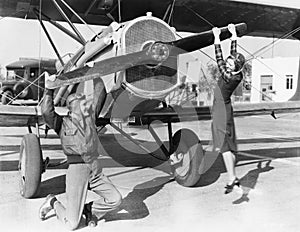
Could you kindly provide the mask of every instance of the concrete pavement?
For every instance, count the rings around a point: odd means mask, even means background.
[[[200,231],[284,231],[295,232],[300,230],[299,212],[300,206],[300,113],[278,115],[278,119],[274,120],[271,116],[263,116],[241,117],[235,119],[241,154],[238,158],[237,169],[237,174],[241,179],[242,187],[227,195],[223,194],[227,178],[222,159],[217,159],[211,169],[203,175],[195,187],[191,188],[182,187],[169,175],[170,171],[168,163],[160,161],[146,154],[142,154],[136,146],[110,128],[100,137],[106,153],[103,157],[104,173],[109,176],[119,189],[124,199],[119,210],[109,213],[101,220],[96,228],[89,228],[82,225],[79,231],[101,231],[105,232],[120,231],[149,231],[162,232],[191,230]],[[19,148],[22,136],[27,133],[27,128],[3,128],[0,131],[0,225],[1,231],[67,231],[54,216],[42,222],[38,218],[38,208],[48,193],[55,193],[63,201],[65,200],[64,187],[66,166],[48,169],[43,175],[40,196],[34,199],[25,199],[20,196],[18,181],[19,176],[17,171]],[[52,131],[46,139],[42,135],[41,143],[44,157],[48,156],[53,160],[60,160],[64,158],[58,137]],[[173,130],[183,127],[191,128],[199,135],[205,148],[210,140],[210,121],[201,121],[173,124]],[[153,145],[153,139],[147,131],[137,127],[128,127],[124,126],[124,130],[148,146]],[[163,139],[167,139],[167,131],[165,127],[155,126],[155,130]],[[94,198],[91,193],[88,198]]]

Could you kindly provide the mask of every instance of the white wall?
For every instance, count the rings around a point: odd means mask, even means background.
[[[251,97],[250,102],[261,102],[261,75],[273,75],[273,88],[274,94],[272,94],[272,100],[276,102],[283,102],[289,100],[295,93],[299,80],[298,74],[299,66],[299,57],[277,57],[273,58],[261,59],[256,59],[252,61],[252,80]],[[286,75],[293,75],[293,85],[292,89],[286,89],[286,79],[287,79]]]

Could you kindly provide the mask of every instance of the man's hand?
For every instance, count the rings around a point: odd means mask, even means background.
[[[227,27],[229,31],[232,35],[232,39],[235,40],[237,39],[237,35],[235,25],[233,24],[228,24],[228,27]]]
[[[50,76],[48,72],[46,72],[44,73],[45,77],[45,88],[49,88],[48,87],[49,82],[54,82],[56,79],[56,75],[55,74],[51,75]]]
[[[220,44],[220,36],[221,32],[220,28],[216,27],[215,27],[211,29],[213,30],[212,31],[215,39],[214,42],[216,44]]]

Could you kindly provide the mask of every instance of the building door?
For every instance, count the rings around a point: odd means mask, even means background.
[[[260,87],[261,93],[261,101],[272,101],[273,85],[273,75],[261,75],[261,89]]]

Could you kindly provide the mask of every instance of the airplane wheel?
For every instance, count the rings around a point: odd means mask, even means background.
[[[179,129],[174,135],[172,140],[175,150],[175,154],[178,158],[178,162],[170,167],[173,172],[176,180],[180,185],[188,187],[194,186],[200,178],[201,174],[199,174],[199,168],[204,155],[203,149],[199,139],[197,135],[191,130],[187,129]]]
[[[42,153],[40,148],[40,144],[39,140],[37,136],[33,134],[26,134],[23,138],[21,143],[20,152],[19,163],[20,185],[20,191],[21,195],[25,198],[32,198],[38,194],[39,188],[41,182],[42,164]]]
[[[5,105],[9,103],[13,98],[13,94],[12,91],[8,90],[4,91],[4,92],[1,97],[1,101],[3,105]]]

